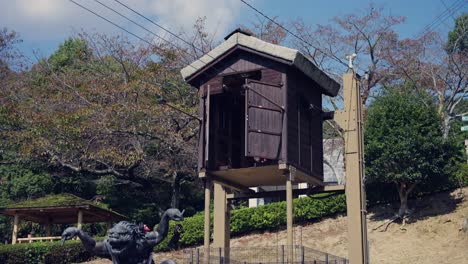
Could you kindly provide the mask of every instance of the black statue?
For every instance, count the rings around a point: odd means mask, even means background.
[[[179,242],[181,235],[184,231],[183,226],[179,224],[176,224],[173,234],[173,235],[168,243],[168,247],[172,249],[170,250],[178,250],[179,248]]]
[[[86,250],[99,257],[111,259],[113,264],[154,264],[152,256],[153,248],[168,236],[169,220],[182,221],[184,211],[181,212],[177,209],[172,208],[165,211],[158,226],[157,231],[145,232],[142,225],[138,225],[124,221],[119,222],[110,229],[107,237],[101,242],[97,242],[85,232],[75,227],[68,227],[62,234],[62,245],[68,240],[78,236],[82,242]],[[165,261],[162,263],[176,263],[172,261]]]

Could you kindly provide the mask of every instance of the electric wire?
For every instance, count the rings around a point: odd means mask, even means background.
[[[150,19],[134,9],[118,0],[113,0],[123,6],[137,15],[146,20],[157,27],[166,32],[180,40],[186,44],[193,47],[199,51],[203,53],[205,53],[206,52],[196,46],[195,46],[191,43],[164,27]],[[209,54],[205,54],[212,58]]]
[[[442,19],[445,20],[444,16],[445,17],[447,17],[448,13],[450,16],[451,11],[452,11],[456,8],[458,8],[458,4],[459,5],[463,3],[463,0],[457,0],[451,5],[443,11],[427,25],[424,27],[422,31],[417,35],[421,36],[425,34],[431,30],[431,28],[435,28],[439,25],[438,24]]]
[[[337,58],[330,55],[323,51],[319,48],[315,46],[300,36],[299,36],[282,25],[277,22],[261,11],[250,4],[243,0],[239,0],[253,10],[265,18],[281,28],[299,40],[311,47],[320,52],[324,55],[336,61],[341,65],[348,67],[348,65],[342,61]]]
[[[93,0],[109,10],[124,18],[130,22],[134,24],[140,28],[144,30],[150,34],[156,37],[173,46],[177,48],[181,51],[185,53],[193,58],[197,59],[195,55],[188,52],[175,45],[175,44],[168,40],[164,38],[150,30],[133,20],[126,16],[109,6],[105,4],[98,0]]]
[[[214,60],[216,58],[210,55],[209,52],[205,52],[203,49],[196,46],[181,37],[170,30],[155,22],[146,16],[137,11],[133,8],[128,5],[125,4],[118,0],[113,0],[137,15],[142,18],[154,25],[160,29],[173,36],[183,42],[189,46],[190,46],[207,56]],[[236,70],[229,66],[227,67],[233,71],[233,73],[238,73],[240,72]],[[204,65],[205,66],[209,63],[201,61]],[[199,59],[195,56],[195,58],[200,60],[203,56],[202,55]],[[217,70],[214,66],[213,69]],[[97,1],[99,0],[94,0]]]
[[[98,0],[93,0],[96,2],[132,23],[136,25],[141,28],[147,32],[173,46],[177,50],[182,52],[190,56],[196,60],[199,59],[204,68],[208,63],[201,60],[195,55],[190,53],[174,44],[174,43],[162,37],[133,20],[114,9],[106,5]],[[106,21],[119,28],[150,45],[154,46],[155,45],[146,40],[113,22],[99,14],[77,3],[73,0],[69,0],[72,2],[91,13]],[[183,66],[188,66],[192,68],[197,71],[202,68],[195,68],[192,64],[188,63]],[[235,73],[239,72],[231,67],[227,67]],[[175,36],[177,35],[166,29],[165,30],[170,33]],[[182,40],[186,43],[191,44],[187,41],[182,39],[183,38],[177,37]],[[220,70],[213,66],[212,68],[216,70]],[[210,54],[205,54],[214,59]],[[139,13],[133,10],[131,11]],[[142,82],[149,83],[144,81]]]
[[[151,46],[153,46],[158,49],[162,51],[162,49],[154,45],[154,44],[130,31],[114,22],[101,15],[82,5],[73,0],[68,0],[71,2],[89,12],[93,14],[111,24],[118,28],[135,37]],[[170,42],[161,37],[156,34],[152,33],[156,36],[170,43]],[[196,68],[190,64],[187,65],[190,66],[196,70],[199,70]],[[96,0],[94,1],[98,2],[103,5],[102,3]],[[113,11],[118,13],[118,12],[112,9]],[[139,25],[138,23],[135,24]]]
[[[144,30],[150,34],[162,40],[175,48],[180,51],[186,54],[196,60],[198,59],[205,67],[209,62],[202,61],[200,56],[200,59],[196,55],[192,54],[178,46],[174,43],[164,38],[140,24],[126,16],[120,12],[98,0],[93,0],[109,10],[120,16]],[[153,21],[127,5],[117,0],[113,0],[123,6],[134,13],[148,21],[154,25],[182,41],[188,45],[193,47],[197,50],[203,53],[212,59],[216,59],[208,53],[206,53],[201,49],[182,38],[176,34]],[[189,66],[197,71],[201,69],[195,67],[189,63],[184,66]],[[227,67],[235,73],[239,72],[231,67]],[[218,70],[217,68],[213,66],[213,69]],[[129,32],[128,29],[124,31]],[[137,34],[131,34],[134,36]],[[94,14],[96,12],[91,12]]]
[[[425,35],[430,32],[430,31],[435,29],[441,24],[448,18],[453,15],[453,13],[465,4],[465,0],[458,0],[454,2],[429,23],[420,31],[420,33],[415,35],[414,38],[417,38]]]

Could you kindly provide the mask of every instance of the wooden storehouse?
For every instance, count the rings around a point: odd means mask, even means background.
[[[240,188],[271,185],[280,185],[285,183],[284,171],[293,167],[296,171],[294,182],[307,182],[316,185],[323,185],[323,163],[322,124],[324,117],[322,110],[322,95],[336,96],[340,87],[338,83],[321,71],[299,51],[263,41],[237,29],[226,37],[225,41],[201,58],[184,68],[181,72],[184,79],[192,86],[199,90],[201,126],[199,140],[198,162],[199,174],[202,178],[206,176],[230,186],[236,186]]]

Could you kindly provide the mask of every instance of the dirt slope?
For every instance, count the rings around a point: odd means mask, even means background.
[[[384,205],[371,208],[368,218],[368,234],[371,263],[393,264],[406,263],[468,263],[468,234],[460,231],[464,218],[468,218],[468,188],[464,188],[461,192],[443,193],[417,200],[411,201],[410,205],[414,210],[412,219],[402,230],[400,224],[391,224],[386,232],[382,232],[383,228],[374,231],[373,229],[382,224],[387,219],[391,218],[395,205]],[[301,226],[295,226],[295,240],[298,245],[301,241],[301,228],[302,230],[302,242],[304,246],[344,257],[347,257],[347,224],[345,215],[326,219],[319,222]],[[274,246],[286,243],[286,231],[282,230],[278,232],[268,232],[260,234],[254,234],[232,239],[230,244],[234,247],[261,246]],[[184,256],[181,251],[155,254],[156,263],[168,258],[179,260]],[[95,260],[87,264],[107,264],[112,262],[104,260]]]

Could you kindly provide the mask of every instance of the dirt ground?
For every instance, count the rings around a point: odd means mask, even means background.
[[[403,228],[400,222],[392,224],[383,232],[385,225],[377,230],[373,230],[392,217],[396,205],[381,205],[370,208],[368,218],[368,236],[370,252],[370,262],[383,264],[418,263],[468,263],[468,234],[460,231],[464,219],[468,217],[468,188],[448,193],[442,193],[421,199],[410,201],[410,207],[414,212],[411,219]],[[344,215],[301,226],[295,226],[295,242],[304,246],[342,257],[347,257],[347,223]],[[286,240],[286,231],[282,230],[278,232],[268,232],[249,235],[231,239],[231,247],[266,246],[273,246],[285,244]],[[175,252],[154,254],[156,263],[166,259],[173,259],[181,263],[184,256],[183,251],[173,251]],[[108,264],[112,262],[105,260],[94,260],[86,264]]]

